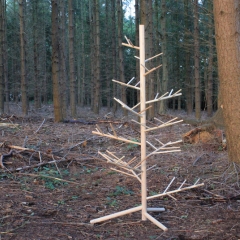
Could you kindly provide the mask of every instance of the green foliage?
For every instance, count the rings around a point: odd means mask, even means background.
[[[83,168],[84,172],[88,174],[98,171],[98,167],[97,167],[93,169],[88,168],[85,166],[83,166]]]
[[[112,206],[113,207],[117,205],[117,200],[116,199],[112,199],[109,197],[107,197],[107,205]]]
[[[129,190],[124,187],[118,186],[116,186],[115,191],[109,194],[109,196],[113,196],[124,195],[133,195],[134,193],[133,191]]]
[[[137,147],[140,145],[131,143],[127,145],[127,150],[129,151],[137,148]],[[131,141],[138,142],[139,142],[139,140],[134,138],[132,139],[131,140]]]
[[[40,175],[42,180],[44,180],[44,183],[45,187],[51,190],[53,190],[58,187],[65,185],[69,184],[60,180],[64,176],[65,176],[69,175],[69,171],[66,169],[65,169],[61,172],[61,176],[60,173],[58,171],[53,168],[47,167],[43,167],[39,174]],[[36,169],[35,167],[34,171],[38,171],[37,167]]]

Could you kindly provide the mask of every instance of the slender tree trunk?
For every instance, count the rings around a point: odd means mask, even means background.
[[[184,39],[185,49],[185,80],[186,98],[186,104],[187,114],[191,114],[193,109],[192,83],[191,76],[190,53],[190,29],[189,10],[189,0],[184,0],[184,9],[185,19],[184,17],[185,27]]]
[[[161,35],[162,51],[163,55],[162,56],[162,74],[161,94],[163,94],[166,92],[167,92],[169,77],[168,76],[168,61],[167,42],[166,21],[166,0],[162,0],[161,8],[162,8],[160,23],[161,25]],[[162,101],[160,102],[159,113],[161,114],[165,113],[167,108],[166,101]]]
[[[80,98],[81,100],[81,105],[83,108],[85,101],[86,92],[85,88],[86,84],[85,80],[86,76],[85,77],[86,71],[85,56],[85,37],[84,28],[85,16],[84,6],[82,2],[81,3],[81,37],[81,62],[82,68],[81,79],[81,94]]]
[[[73,14],[73,2],[72,0],[68,0],[68,7],[69,25],[69,61],[70,79],[70,101],[71,115],[72,117],[76,117],[76,85],[75,70],[74,51],[74,26],[73,19],[74,21]]]
[[[21,89],[22,107],[22,113],[25,115],[27,115],[28,111],[28,107],[27,90],[26,71],[26,59],[25,40],[25,25],[24,14],[25,0],[19,0],[19,8],[20,26],[20,37],[21,61]]]
[[[239,142],[240,134],[239,122],[240,116],[239,104],[240,82],[240,14],[239,10],[240,4],[238,0],[214,0],[214,10],[215,28],[217,52],[219,77],[220,81],[220,92],[222,99],[222,106],[225,125],[227,142],[229,159],[236,163],[240,163],[240,140]]]
[[[138,46],[139,46],[139,26],[140,22],[139,5],[139,0],[135,0],[135,45]],[[138,83],[140,80],[140,62],[138,59],[136,62],[136,79]],[[137,91],[137,103],[141,102],[140,101],[140,91]],[[139,51],[136,51],[136,56],[139,56]]]
[[[208,52],[209,56],[208,59],[207,78],[207,89],[206,93],[207,107],[207,114],[209,117],[212,116],[213,112],[213,45],[214,47],[213,38],[213,28],[212,11],[213,11],[212,6],[212,2],[210,1],[208,1],[208,23],[209,27],[208,34]]]
[[[52,17],[52,70],[53,90],[53,94],[54,114],[55,122],[59,122],[63,120],[60,94],[59,81],[59,45],[58,24],[58,0],[51,0],[52,12],[51,19]]]
[[[116,60],[117,56],[116,51],[117,47],[116,46],[116,16],[115,12],[116,8],[116,4],[115,1],[111,1],[111,31],[112,37],[111,35],[111,40],[112,64],[113,64],[112,69],[112,77],[113,75],[115,79],[117,76],[117,69]],[[117,88],[118,88],[117,84],[114,83],[113,86],[113,96],[117,96]],[[114,116],[117,110],[118,106],[116,101],[113,101],[113,112]]]
[[[152,0],[148,0],[148,49],[148,57],[152,57],[154,54],[154,45],[153,41],[154,39],[153,32],[153,11]],[[147,77],[148,84],[149,86],[149,97],[148,95],[149,100],[150,100],[154,99],[155,93],[156,95],[155,81],[154,81],[156,77],[156,72],[152,72],[154,73],[150,73]],[[152,107],[149,110],[147,116],[148,119],[153,119],[155,115],[155,103],[152,103]],[[149,61],[148,65],[149,69],[152,69],[154,67],[153,62],[154,61]]]
[[[99,0],[94,0],[95,8],[94,15],[95,13],[96,25],[96,30],[95,34],[96,44],[96,50],[95,54],[96,60],[96,77],[94,80],[94,103],[93,110],[95,114],[99,114],[100,100],[100,29],[99,10]]]
[[[48,76],[47,69],[47,56],[46,39],[46,21],[44,21],[43,32],[43,62],[44,62],[43,65],[43,69],[44,73],[43,78],[43,104],[47,104],[48,99],[48,95],[47,80]],[[44,13],[45,9],[46,8],[43,8],[42,13]]]
[[[119,61],[120,81],[123,82],[125,82],[124,70],[123,53],[122,43],[123,31],[123,17],[122,0],[117,0],[118,18],[118,43]],[[122,102],[127,103],[126,94],[126,90],[123,86],[121,89],[121,96]],[[126,109],[124,108],[123,110],[124,116],[127,116],[128,113]]]
[[[9,101],[9,89],[8,72],[8,51],[7,53],[8,45],[6,40],[7,38],[7,26],[6,9],[6,0],[3,0],[4,4],[3,15],[3,46],[3,52],[4,66],[3,64],[4,70],[4,77],[5,91],[4,89],[5,97],[5,109],[4,109],[6,113],[8,113],[10,112]]]
[[[34,85],[35,83],[34,90],[34,100],[35,108],[38,109],[41,107],[41,92],[42,92],[40,79],[39,74],[39,41],[38,30],[39,32],[38,26],[39,22],[38,21],[38,1],[33,1],[33,10],[32,14],[33,18],[33,42],[34,60]]]
[[[105,0],[105,22],[106,36],[105,45],[107,53],[105,59],[105,64],[106,82],[106,86],[107,90],[106,92],[107,96],[106,97],[107,103],[107,107],[108,111],[110,111],[111,105],[111,94],[112,90],[111,87],[110,70],[109,72],[110,68],[111,65],[109,55],[111,51],[110,46],[110,30],[109,32],[110,27],[110,23],[109,18],[110,20],[109,13],[109,0]]]
[[[66,59],[66,17],[65,0],[60,0],[60,7],[59,5],[61,16],[58,25],[58,33],[59,31],[58,38],[59,46],[58,51],[59,51],[58,55],[59,59],[58,63],[59,65],[59,73],[58,73],[60,96],[61,102],[61,106],[62,118],[64,119],[67,117],[68,99],[69,94],[68,79]]]
[[[4,7],[3,5],[3,1],[1,1],[0,4],[0,115],[4,113],[4,75],[3,58],[3,37],[4,33],[3,24],[3,11]]]
[[[199,64],[199,14],[198,0],[194,0],[194,66],[195,84],[195,116],[197,120],[200,120],[201,116],[201,93],[200,88],[201,90],[200,83]]]

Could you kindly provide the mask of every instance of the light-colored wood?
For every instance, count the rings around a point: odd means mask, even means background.
[[[116,131],[115,130],[113,126],[112,127],[112,123],[110,123],[110,126],[113,132],[115,137],[117,137]]]
[[[137,122],[137,121],[132,119],[131,121],[139,125],[141,125],[141,123]],[[148,128],[150,127],[146,126],[144,127]]]
[[[140,50],[140,57],[135,57],[140,60],[140,81],[134,86],[130,85],[134,79],[133,77],[127,84],[113,79],[112,81],[124,86],[139,90],[140,90],[140,102],[131,108],[117,98],[114,98],[121,106],[139,117],[140,117],[140,122],[133,120],[131,121],[138,124],[140,127],[141,138],[139,143],[122,137],[118,137],[116,132],[112,124],[110,124],[113,134],[107,133],[106,135],[97,124],[97,131],[93,131],[92,133],[100,136],[109,138],[128,143],[140,145],[141,147],[141,160],[136,164],[137,157],[133,157],[130,161],[126,161],[124,156],[119,158],[114,153],[107,150],[106,154],[99,152],[99,153],[107,162],[116,166],[118,168],[109,168],[115,171],[137,179],[141,184],[141,206],[133,208],[89,221],[93,224],[135,212],[141,211],[142,215],[142,220],[149,220],[164,231],[168,229],[161,223],[146,212],[154,211],[158,212],[166,210],[163,208],[147,208],[147,200],[148,200],[163,196],[168,196],[176,200],[171,194],[202,186],[205,184],[197,184],[199,180],[192,184],[194,185],[183,188],[183,186],[187,180],[183,181],[179,188],[169,191],[170,187],[174,184],[175,176],[170,182],[162,193],[147,197],[147,171],[156,167],[156,165],[148,167],[147,169],[146,160],[150,157],[157,154],[163,154],[177,152],[181,151],[180,147],[171,145],[173,145],[183,142],[180,140],[173,142],[162,143],[159,139],[154,139],[161,147],[157,146],[146,140],[146,136],[147,132],[152,131],[175,124],[182,122],[182,120],[178,120],[174,118],[166,122],[164,122],[156,118],[155,119],[161,124],[156,127],[148,127],[146,120],[146,110],[153,106],[146,107],[146,105],[152,103],[179,96],[183,93],[179,90],[173,94],[173,90],[165,93],[158,98],[158,93],[153,100],[146,101],[145,82],[145,76],[161,67],[162,65],[156,67],[149,70],[146,68],[145,63],[157,57],[162,55],[162,53],[156,55],[145,60],[145,48],[144,25],[139,25],[139,37],[140,47],[134,46],[128,37],[125,37],[128,44],[124,43],[122,45]],[[154,150],[147,155],[146,143],[154,149]],[[138,113],[133,110],[140,105],[140,110]],[[140,84],[140,87],[136,87]]]
[[[137,157],[135,157],[131,159],[128,163],[129,167],[131,163],[132,164],[135,160],[136,162]]]
[[[152,108],[152,105],[144,109],[137,113],[139,114],[143,113],[143,112],[148,110],[148,109]]]
[[[146,129],[145,132],[156,130],[162,128],[173,125],[184,121],[182,120],[178,120],[180,121],[170,122],[171,121],[162,124],[162,125],[155,127]]]
[[[149,214],[146,212],[145,213],[145,217],[151,221],[153,223],[164,231],[167,231],[168,230],[167,227],[166,227],[161,223],[154,218]]]
[[[142,212],[142,220],[146,220],[147,219],[145,214],[147,210],[147,186],[146,165],[146,161],[142,161],[146,158],[146,131],[145,133],[146,127],[146,111],[143,110],[146,109],[146,102],[145,81],[145,34],[144,25],[140,25],[139,28],[139,33],[140,53],[140,89],[141,87],[140,96],[140,111],[143,111],[142,116],[140,120],[141,140],[141,171],[142,169],[141,178],[141,192]]]
[[[140,88],[132,85],[121,82],[113,79],[112,81],[124,86],[132,88],[138,90],[140,90]]]
[[[140,117],[142,117],[142,115],[137,113],[137,112],[134,111],[124,103],[120,100],[114,97],[114,100],[121,104],[123,108],[127,109],[128,110],[134,114]]]
[[[140,48],[136,46],[131,45],[124,43],[122,43],[123,46],[132,47],[130,48],[138,49],[139,51]]]
[[[133,175],[137,178],[140,183],[142,183],[141,179],[140,179],[136,173],[132,170]]]
[[[129,140],[124,138],[118,137],[113,136],[113,135],[101,133],[100,132],[92,131],[93,134],[105,137],[111,138],[116,140],[125,142],[134,144],[141,145],[141,143]]]
[[[139,207],[136,207],[126,210],[116,213],[112,214],[102,217],[92,220],[89,222],[92,224],[108,220],[114,218],[128,214],[142,210],[142,206],[137,206]]]
[[[159,56],[163,55],[163,53],[159,53],[161,54],[158,54],[145,60],[145,62],[147,62]]]
[[[134,77],[126,84],[128,85],[136,78]]]
[[[113,168],[110,168],[110,169],[123,174],[136,178],[136,176],[132,174],[130,174],[126,172]]]
[[[112,164],[127,171],[131,171],[132,170],[140,172],[142,171],[138,169],[134,169],[134,168],[124,164],[125,165],[122,165],[114,160],[115,159],[112,159],[108,156],[107,155],[100,152],[98,152],[99,154],[107,160],[107,162]]]
[[[133,107],[131,108],[132,110],[139,106],[140,104],[140,102],[138,103]]]
[[[174,97],[180,96],[183,94],[181,93],[174,93],[174,94],[170,96],[165,96],[170,92],[168,92],[166,93],[160,97],[159,98],[147,101],[146,104],[150,104],[151,103],[160,101],[168,99]]]
[[[98,125],[97,123],[96,125],[98,132],[102,133],[103,135],[103,133],[101,129]]]
[[[152,196],[147,197],[148,200],[153,199],[155,198],[164,196],[179,192],[184,191],[195,188],[199,187],[204,186],[204,183],[200,183],[202,184],[192,185],[188,187],[183,188],[174,190],[172,191],[167,191],[169,192],[159,194]]]
[[[145,73],[144,76],[146,76],[152,72],[156,70],[162,66],[162,64],[160,65],[149,70],[147,70],[149,71]]]

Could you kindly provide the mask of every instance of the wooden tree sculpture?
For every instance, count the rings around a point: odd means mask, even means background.
[[[161,65],[150,70],[145,67],[146,62],[161,55],[160,53],[150,58],[145,60],[145,48],[144,25],[140,25],[139,30],[140,47],[134,46],[130,40],[126,37],[127,43],[122,43],[125,46],[140,50],[140,58],[136,57],[140,60],[140,81],[134,85],[132,84],[133,80],[132,78],[127,84],[113,79],[113,81],[120,84],[140,91],[140,103],[131,108],[129,107],[119,99],[113,98],[124,108],[136,115],[140,118],[140,123],[136,122],[140,125],[141,131],[141,141],[137,142],[118,136],[113,126],[110,124],[113,134],[105,133],[97,125],[96,131],[93,131],[94,134],[109,138],[116,139],[116,140],[139,145],[141,146],[141,160],[136,164],[137,157],[127,161],[123,157],[119,158],[113,153],[109,151],[105,153],[98,152],[107,162],[117,166],[118,169],[112,168],[114,170],[135,178],[141,183],[141,200],[142,204],[139,206],[95,219],[89,222],[93,224],[124,215],[135,212],[140,211],[142,212],[142,220],[146,220],[148,219],[164,231],[168,230],[165,226],[150,215],[148,212],[155,212],[164,211],[164,208],[147,208],[147,200],[153,199],[162,196],[168,195],[204,185],[197,182],[190,186],[184,187],[186,180],[176,189],[171,191],[168,190],[175,179],[174,177],[162,193],[152,196],[147,196],[147,174],[146,161],[150,156],[158,154],[180,151],[180,147],[173,146],[183,141],[182,140],[165,143],[159,142],[161,146],[155,146],[146,139],[146,134],[151,131],[172,125],[183,121],[175,118],[167,122],[163,122],[158,119],[155,119],[160,122],[159,126],[150,128],[146,124],[146,111],[149,107],[146,108],[146,104],[149,104],[171,98],[181,95],[181,89],[173,94],[173,89],[169,94],[168,92],[159,97],[157,93],[156,97],[152,100],[146,102],[145,91],[145,76],[162,66]],[[147,154],[146,149],[147,144],[155,150]],[[136,112],[135,108],[140,105],[140,112]]]

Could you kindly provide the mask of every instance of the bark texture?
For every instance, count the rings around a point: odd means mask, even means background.
[[[214,12],[215,26],[217,50],[218,62],[220,85],[220,92],[222,100],[222,106],[225,125],[229,157],[231,161],[238,163],[240,162],[240,129],[239,125],[240,113],[239,104],[240,82],[240,37],[239,6],[240,4],[238,0],[214,0]]]

